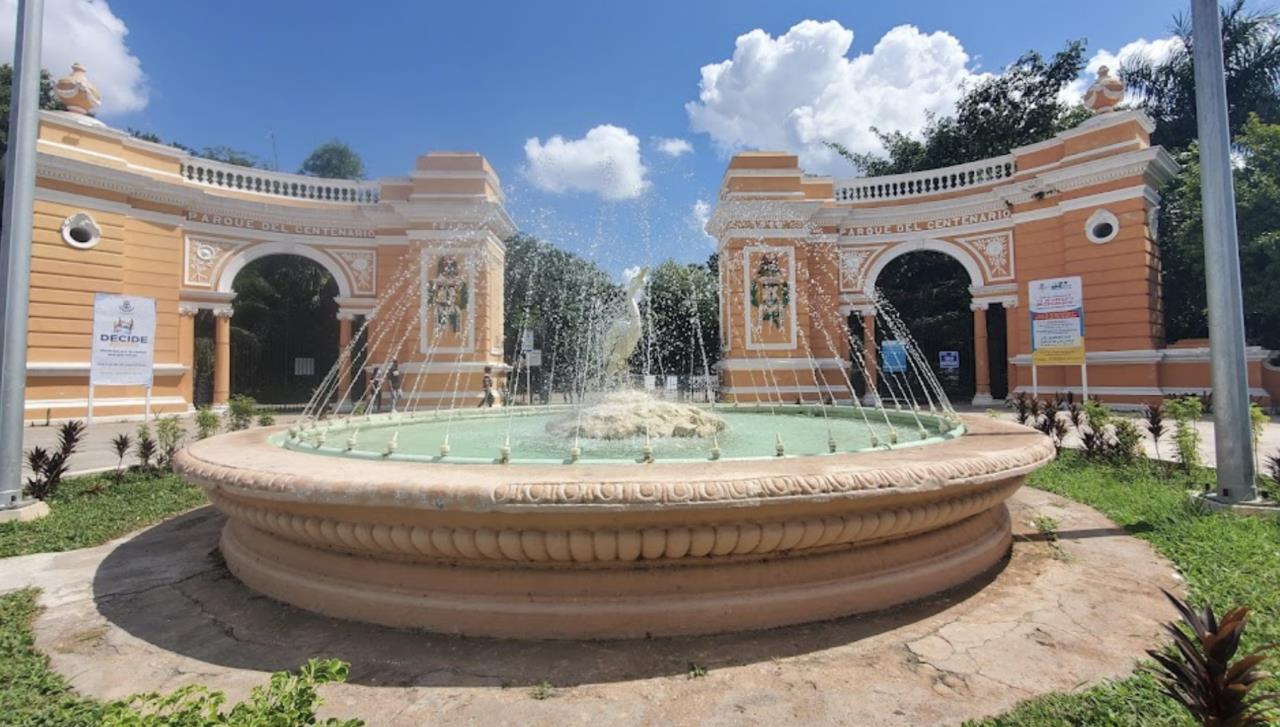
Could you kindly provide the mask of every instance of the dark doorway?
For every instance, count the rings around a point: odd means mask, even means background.
[[[332,276],[323,266],[307,258],[284,254],[260,258],[245,265],[235,277],[231,340],[232,394],[246,394],[267,404],[297,404],[306,402],[336,361],[338,352],[337,285]]]
[[[939,252],[922,250],[909,253],[890,261],[877,277],[876,286],[897,310],[907,329],[918,344],[925,359],[937,374],[949,398],[955,403],[971,401],[975,390],[973,351],[973,314],[971,310],[970,277],[964,267],[952,257]],[[959,351],[959,369],[952,371],[942,370],[939,365],[940,351]],[[877,341],[893,337],[882,323],[877,328]],[[914,376],[904,377],[916,389],[918,385]]]

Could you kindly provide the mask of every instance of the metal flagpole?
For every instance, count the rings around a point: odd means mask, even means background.
[[[3,210],[4,229],[0,234],[0,284],[4,285],[0,298],[0,509],[19,507],[22,494],[23,434],[34,191],[39,95],[43,0],[18,0],[13,80],[4,185]]]
[[[1193,55],[1202,185],[1205,259],[1213,394],[1218,496],[1229,502],[1256,499],[1254,458],[1252,454],[1242,294],[1230,149],[1230,137],[1218,0],[1192,0]]]

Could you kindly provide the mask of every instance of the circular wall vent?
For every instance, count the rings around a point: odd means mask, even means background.
[[[94,220],[87,214],[83,212],[79,212],[65,219],[61,227],[61,236],[65,243],[77,249],[90,249],[96,246],[101,240],[101,230]]]
[[[1085,234],[1090,241],[1096,244],[1103,244],[1109,242],[1115,238],[1119,231],[1119,220],[1114,214],[1105,209],[1097,209],[1088,219],[1085,224]]]

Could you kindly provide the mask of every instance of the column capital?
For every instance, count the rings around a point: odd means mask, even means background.
[[[336,315],[336,319],[339,321],[354,321],[357,315],[360,315],[353,311],[346,311],[340,310]]]
[[[192,317],[196,316],[199,310],[199,306],[193,303],[184,302],[180,302],[177,308],[180,316],[188,317]]]
[[[234,310],[232,306],[227,305],[225,306],[214,306],[210,308],[213,315],[218,318],[228,318],[232,317]]]

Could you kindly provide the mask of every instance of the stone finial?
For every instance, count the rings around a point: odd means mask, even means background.
[[[54,94],[71,112],[87,115],[91,114],[101,103],[101,96],[98,90],[88,78],[84,67],[78,63],[73,63],[71,74],[58,80],[54,86]]]
[[[1096,81],[1087,89],[1082,102],[1094,113],[1099,114],[1111,111],[1123,100],[1125,93],[1125,85],[1120,79],[1109,75],[1109,67],[1102,66],[1098,69]]]

